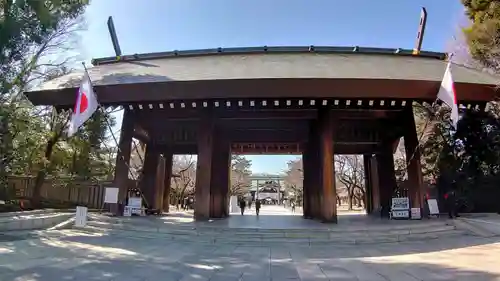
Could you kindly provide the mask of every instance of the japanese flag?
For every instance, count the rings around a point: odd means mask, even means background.
[[[451,108],[451,120],[454,128],[456,129],[459,118],[457,101],[455,89],[451,71],[451,64],[449,61],[446,69],[437,97]]]
[[[73,136],[78,130],[93,114],[97,110],[98,106],[98,102],[94,93],[90,78],[86,70],[78,91],[77,99],[74,108],[69,125],[67,131],[68,137]]]

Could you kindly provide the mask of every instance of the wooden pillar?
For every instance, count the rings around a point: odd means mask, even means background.
[[[333,146],[333,131],[334,129],[332,112],[329,108],[328,110],[320,111],[319,118],[319,139],[320,143],[319,148],[320,152],[319,155],[321,200],[321,218],[323,222],[330,222],[337,223],[336,194]]]
[[[423,208],[423,198],[425,193],[423,181],[423,177],[421,167],[421,158],[415,122],[412,107],[411,107],[404,111],[406,123],[404,133],[404,141],[406,156],[408,163],[407,167],[408,179],[408,194],[410,202],[410,206],[413,208]]]
[[[164,151],[165,170],[164,168],[164,182],[163,199],[163,203],[162,201],[163,206],[162,211],[166,213],[170,212],[169,211],[170,203],[171,182],[172,172],[173,158],[173,154],[171,150],[168,149]]]
[[[308,168],[307,172],[309,175],[307,178],[309,201],[309,207],[310,217],[313,219],[321,219],[320,181],[321,173],[320,159],[319,155],[320,151],[319,147],[318,120],[313,120],[310,125],[309,132],[308,148],[307,152],[308,162]]]
[[[197,139],[198,137],[198,151],[196,177],[195,198],[195,205],[194,216],[196,220],[208,220],[210,216],[210,194],[212,159],[213,150],[214,122],[212,112],[203,112],[203,116],[200,118]]]
[[[221,174],[220,173],[221,181],[221,188],[222,204],[221,202],[222,207],[223,217],[229,217],[230,214],[229,209],[230,198],[231,176],[231,166],[232,156],[230,144],[228,141],[227,146],[226,154],[222,154],[221,156],[225,164]]]
[[[156,146],[147,143],[141,180],[140,185],[141,190],[143,194],[143,200],[145,200],[145,205],[149,208],[155,208],[156,192],[156,186],[157,181],[156,179],[159,161],[159,151]]]
[[[379,179],[379,188],[380,204],[383,209],[383,214],[384,216],[388,215],[389,210],[393,193],[396,187],[396,183],[394,167],[394,160],[392,150],[392,146],[388,144],[384,144],[379,155],[377,155],[377,167]]]
[[[225,140],[221,137],[216,140],[213,146],[214,148],[212,160],[212,171],[210,191],[210,218],[222,218],[227,216],[228,211],[227,209],[229,188],[230,180],[229,182],[230,172],[229,174],[230,166],[230,149],[229,142]]]
[[[366,154],[364,155],[363,156],[364,164],[364,168],[365,190],[365,203],[366,213],[369,214],[373,212],[373,201],[372,182],[373,180],[371,174],[371,159],[372,155],[370,154]]]
[[[125,200],[126,198],[129,185],[129,166],[131,151],[133,134],[134,130],[134,119],[133,112],[125,107],[124,111],[119,142],[118,147],[115,170],[114,181],[115,187],[119,188],[119,192],[118,201],[121,204],[125,204]],[[121,215],[121,211],[115,203],[111,208],[111,212],[116,215]]]
[[[370,172],[371,180],[371,194],[372,212],[380,212],[380,206],[381,208],[380,201],[380,179],[378,171],[377,160],[376,156],[372,155],[371,155],[369,159],[370,165],[369,164],[370,169],[369,174]]]
[[[312,190],[311,183],[311,172],[312,174],[311,167],[312,169],[311,160],[311,145],[308,143],[306,146],[305,150],[302,155],[303,167],[303,196],[302,200],[303,206],[303,217],[307,219],[312,218],[311,211],[311,188]]]
[[[162,155],[158,155],[157,166],[155,176],[154,195],[153,199],[152,208],[159,211],[160,213],[162,212],[165,186],[164,181],[165,183],[165,157]]]

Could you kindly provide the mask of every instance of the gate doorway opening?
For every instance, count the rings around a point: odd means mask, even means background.
[[[242,215],[241,210],[242,201],[244,201],[245,209],[243,215],[257,216],[257,206],[259,206],[258,216],[302,216],[302,195],[303,186],[302,159],[300,155],[281,155],[233,155],[231,186],[231,192],[232,200],[238,200],[238,207],[231,206],[231,215]],[[251,166],[250,173],[247,173],[246,165]]]

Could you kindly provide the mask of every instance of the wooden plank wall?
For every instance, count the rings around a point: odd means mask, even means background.
[[[72,203],[93,208],[101,208],[103,205],[105,189],[107,187],[113,187],[113,181],[89,182],[75,180],[71,185],[62,186],[57,183],[58,180],[46,179],[41,189],[42,198],[67,203]],[[11,176],[8,180],[9,186],[11,190],[14,190],[17,198],[32,198],[35,180],[35,177]],[[134,186],[133,181],[129,185]]]

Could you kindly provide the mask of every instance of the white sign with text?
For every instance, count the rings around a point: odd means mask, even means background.
[[[411,219],[420,219],[422,218],[421,213],[421,209],[419,208],[411,208]]]
[[[407,197],[404,197],[400,198],[392,198],[392,205],[391,210],[408,210],[410,209],[409,198]]]
[[[134,208],[141,208],[142,206],[142,198],[140,197],[129,197],[127,206]]]

